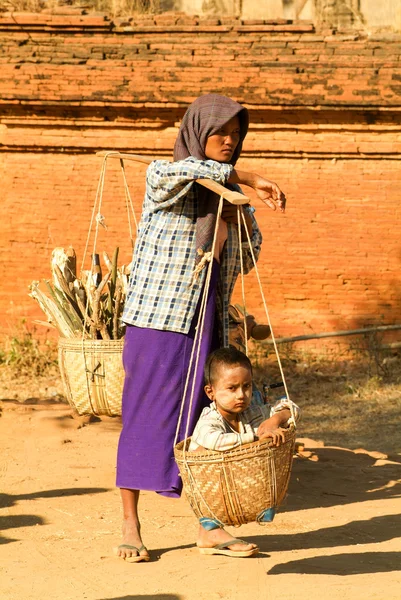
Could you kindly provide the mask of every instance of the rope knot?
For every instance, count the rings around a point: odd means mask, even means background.
[[[98,214],[96,216],[96,222],[102,226],[105,230],[107,230],[107,226],[105,222],[105,217],[99,211]]]
[[[195,284],[198,280],[200,274],[205,267],[207,263],[211,262],[212,258],[212,251],[206,252],[201,248],[197,249],[197,254],[201,257],[200,261],[193,271],[191,276],[191,280],[189,286],[190,287]]]

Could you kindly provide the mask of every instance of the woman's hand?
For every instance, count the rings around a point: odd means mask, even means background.
[[[259,198],[267,205],[275,211],[277,206],[281,212],[285,213],[286,198],[284,194],[280,189],[277,184],[268,180],[258,176],[256,184],[254,188]]]
[[[274,211],[278,207],[281,212],[285,213],[286,197],[277,184],[258,175],[257,174],[241,171],[234,169],[231,174],[228,180],[229,183],[236,183],[246,185],[254,189],[260,199]]]

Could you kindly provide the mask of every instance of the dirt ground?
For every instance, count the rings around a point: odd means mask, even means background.
[[[387,444],[384,429],[380,438],[372,421],[374,433],[369,439],[369,426],[360,434],[366,449],[350,449],[333,444],[334,434],[323,440],[306,438],[308,416],[299,430],[300,440],[305,441],[305,451],[295,458],[288,498],[272,524],[265,528],[252,523],[231,532],[260,545],[261,553],[252,559],[235,559],[219,556],[200,556],[194,543],[198,526],[185,498],[171,500],[146,491],[141,498],[143,536],[152,558],[150,563],[129,564],[115,557],[112,550],[119,542],[121,515],[119,492],[114,488],[116,447],[120,428],[119,418],[105,418],[89,423],[87,418],[73,418],[71,409],[59,400],[59,381],[56,376],[34,393],[26,387],[26,393],[12,394],[13,384],[1,389],[0,448],[1,493],[0,498],[0,596],[1,600],[60,599],[117,600],[242,600],[289,599],[312,600],[398,600],[401,596],[401,498],[401,454],[394,450],[395,420]],[[328,431],[329,417],[322,431]]]

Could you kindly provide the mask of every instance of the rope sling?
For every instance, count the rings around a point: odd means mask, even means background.
[[[242,224],[245,232],[263,303],[286,395],[289,401],[291,416],[291,426],[285,433],[285,442],[274,448],[268,440],[257,441],[222,452],[206,450],[189,452],[190,438],[188,437],[190,417],[194,397],[195,377],[192,378],[184,441],[177,443],[191,372],[198,373],[200,349],[206,312],[206,300],[208,296],[213,265],[210,258],[207,271],[204,289],[201,299],[200,311],[184,390],[174,444],[174,452],[187,498],[197,518],[207,518],[216,520],[225,525],[238,526],[249,522],[258,521],[258,517],[268,508],[276,509],[281,503],[286,495],[292,464],[295,441],[295,416],[276,343],[264,293],[242,206],[237,205],[237,220],[239,240],[241,287],[244,316],[246,354],[248,355],[244,266],[242,242]],[[210,255],[214,256],[219,221],[222,212],[223,200],[221,195],[217,213],[216,223]]]
[[[200,301],[200,309],[179,415],[174,443],[174,454],[181,476],[185,493],[196,516],[218,520],[223,524],[237,526],[250,522],[257,521],[261,512],[269,508],[277,508],[285,498],[291,471],[295,442],[295,417],[286,382],[254,253],[244,215],[242,205],[248,203],[249,199],[242,194],[228,190],[216,182],[209,180],[199,180],[196,182],[217,193],[220,197],[211,251],[203,263],[207,269],[204,288]],[[197,373],[199,364],[200,347],[205,323],[206,303],[210,286],[219,220],[221,216],[224,199],[237,206],[237,218],[239,242],[241,290],[244,309],[244,319],[246,354],[248,355],[245,285],[242,226],[245,232],[266,316],[271,332],[272,340],[286,395],[288,399],[291,413],[291,425],[285,432],[285,440],[279,447],[273,447],[268,439],[255,441],[224,452],[205,450],[194,452],[188,452],[190,442],[189,425],[195,390],[195,377],[191,377],[191,373]],[[125,177],[123,159],[149,164],[153,159],[149,157],[115,152],[101,152],[96,154],[104,157],[101,180],[99,184],[98,195],[101,199],[106,158],[119,158],[123,170],[127,205],[132,205]],[[186,401],[188,401],[187,419],[184,440],[177,443]],[[100,202],[97,214],[100,215]],[[186,400],[189,389],[189,399]],[[95,214],[94,208],[92,223]]]
[[[86,294],[86,302],[81,308],[83,319],[81,336],[76,338],[60,338],[58,345],[58,361],[68,401],[80,415],[86,414],[116,416],[121,415],[121,400],[125,374],[122,362],[122,355],[124,339],[90,339],[86,333],[86,327],[92,327],[92,320],[89,314],[89,296]],[[107,163],[110,153],[105,153],[103,159],[94,203],[81,265],[82,274],[85,263],[91,238],[93,235],[92,256],[96,254],[96,249],[100,227],[107,229],[106,220],[102,213],[102,202],[106,175]],[[124,161],[120,158],[120,165],[124,187],[125,201],[130,239],[133,247],[133,229],[132,218],[137,230],[137,221],[125,173]],[[102,292],[111,274],[111,266],[109,271],[97,288],[95,293],[100,301]],[[113,327],[116,331],[119,325],[116,313]],[[93,260],[90,265],[89,278],[93,278]]]

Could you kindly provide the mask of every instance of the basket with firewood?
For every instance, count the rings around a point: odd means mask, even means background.
[[[68,402],[80,415],[87,414],[116,416],[121,414],[122,391],[124,380],[122,357],[125,329],[122,316],[128,285],[130,266],[118,266],[119,248],[116,248],[111,259],[105,251],[102,255],[102,265],[96,249],[99,227],[106,229],[105,218],[101,213],[102,201],[108,158],[117,153],[105,152],[103,157],[98,186],[81,267],[78,275],[76,254],[73,248],[54,248],[51,260],[51,279],[42,282],[34,281],[30,287],[30,296],[37,301],[45,314],[49,323],[59,331],[58,354],[59,366]],[[135,223],[135,231],[138,225],[126,177],[124,162],[121,156],[120,164],[125,196],[131,252],[134,245],[135,232],[130,219]],[[93,243],[91,266],[89,270],[84,270],[91,235]]]
[[[118,247],[111,260],[107,253],[103,253],[105,275],[103,277],[99,254],[93,254],[91,270],[83,270],[78,278],[76,270],[76,256],[73,247],[67,249],[57,248],[53,250],[51,262],[52,279],[41,282],[33,281],[30,287],[30,296],[36,300],[47,317],[48,322],[58,330],[60,336],[58,345],[59,365],[68,401],[79,414],[111,415],[121,415],[121,399],[124,376],[122,361],[123,338],[125,329],[121,319],[128,284],[129,266],[117,267]]]

